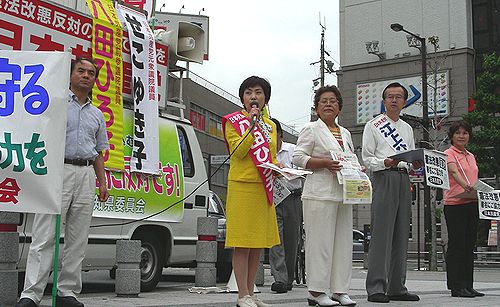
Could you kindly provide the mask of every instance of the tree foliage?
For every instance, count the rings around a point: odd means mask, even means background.
[[[474,111],[464,115],[464,119],[473,127],[473,137],[469,144],[468,149],[475,154],[481,177],[489,176],[500,176],[500,55],[496,53],[485,55],[482,67],[483,71],[479,76],[477,80],[477,89],[473,96],[475,103]]]

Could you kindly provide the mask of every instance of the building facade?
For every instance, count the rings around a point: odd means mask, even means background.
[[[449,146],[444,136],[449,124],[458,119],[467,111],[468,99],[474,90],[475,80],[472,15],[472,2],[468,0],[443,0],[437,1],[416,0],[340,0],[340,24],[341,68],[338,72],[339,87],[344,99],[343,115],[340,123],[351,131],[355,147],[360,156],[362,135],[364,124],[382,111],[382,90],[388,84],[394,81],[402,83],[410,92],[409,105],[403,112],[408,123],[414,127],[417,147],[422,139],[422,128],[418,121],[422,118],[422,86],[421,82],[422,68],[420,45],[404,32],[396,32],[391,29],[391,24],[400,23],[407,31],[427,39],[427,65],[429,118],[431,122],[430,135],[430,146],[442,151]],[[423,208],[415,200],[412,209],[412,220],[410,250],[416,250],[417,227],[423,239],[424,217]],[[354,227],[360,229],[370,224],[370,206],[354,206]],[[439,49],[434,48],[431,37],[438,38]],[[414,184],[417,191],[422,185]]]

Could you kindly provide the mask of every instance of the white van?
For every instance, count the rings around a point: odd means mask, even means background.
[[[167,197],[166,184],[161,188],[161,178],[140,181],[139,177],[127,176],[120,178],[121,174],[107,172],[107,180],[110,196],[107,203],[95,203],[88,244],[82,270],[110,270],[111,276],[115,267],[115,241],[121,239],[136,239],[142,241],[141,265],[141,291],[149,291],[155,288],[160,279],[163,267],[172,266],[192,267],[196,265],[197,218],[207,216],[207,209],[209,190],[206,172],[199,144],[192,126],[188,120],[170,115],[161,115],[159,119],[160,127],[160,156],[162,160],[162,152],[168,156],[172,152],[179,151],[179,161],[182,169],[175,170],[182,174],[183,186],[174,181],[178,179],[173,176],[163,178],[170,183],[171,191],[177,198]],[[20,271],[24,271],[31,238],[33,214],[23,214],[23,224],[18,227],[20,238],[19,250],[21,259],[18,267]],[[171,206],[175,202],[192,193],[196,188],[197,190],[183,201],[151,219],[134,222]],[[123,118],[131,117],[132,110],[125,110]],[[173,166],[169,161],[161,161],[162,165]],[[124,145],[127,146],[127,133],[125,128]],[[62,232],[60,243],[64,243],[64,236]],[[171,140],[164,142],[168,134]],[[148,211],[149,206],[154,209]],[[61,232],[65,229],[61,226]]]

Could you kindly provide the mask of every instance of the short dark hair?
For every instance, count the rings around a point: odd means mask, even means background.
[[[90,62],[93,66],[95,69],[95,75],[97,79],[97,76],[99,71],[97,66],[93,58],[89,57],[82,56],[78,57],[74,60],[71,61],[71,68],[70,73],[73,73],[74,68],[75,68],[77,63],[81,63],[84,61]]]
[[[277,119],[273,118],[270,119],[276,124],[277,135],[282,138],[283,136],[283,131],[280,123]]]
[[[453,140],[452,138],[456,131],[458,131],[461,127],[469,133],[469,137],[472,138],[472,130],[471,126],[467,122],[463,120],[459,120],[452,123],[449,129],[448,133],[448,137],[452,145],[453,145]]]
[[[315,109],[317,109],[320,98],[321,95],[327,92],[333,92],[335,95],[337,99],[339,107],[339,110],[341,110],[343,105],[343,102],[341,94],[338,88],[334,85],[326,85],[316,90],[314,98],[314,105]]]
[[[243,99],[244,91],[249,88],[257,86],[261,86],[264,92],[265,100],[266,104],[270,100],[271,94],[271,87],[270,83],[266,79],[256,76],[251,76],[244,80],[241,84],[239,90],[239,96],[242,103],[243,103]]]
[[[403,89],[404,93],[404,100],[406,101],[408,98],[408,91],[403,85],[398,82],[393,82],[386,86],[382,94],[382,98],[385,99],[385,93],[388,88],[392,88],[399,87]]]

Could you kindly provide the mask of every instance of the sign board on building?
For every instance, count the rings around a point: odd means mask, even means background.
[[[356,114],[357,124],[363,124],[367,122],[377,115],[383,112],[382,93],[385,87],[392,82],[398,82],[405,86],[409,94],[406,105],[401,113],[421,118],[422,116],[422,91],[421,76],[414,76],[412,77],[357,84],[356,89]],[[438,116],[444,116],[449,114],[449,84],[448,71],[437,74],[437,85],[436,98],[434,101],[434,89],[430,85],[434,84],[434,74],[428,75],[428,96],[429,106],[428,110],[429,117],[433,117],[436,109]]]

